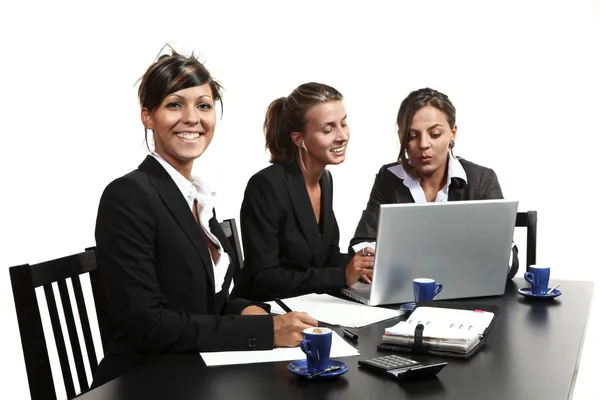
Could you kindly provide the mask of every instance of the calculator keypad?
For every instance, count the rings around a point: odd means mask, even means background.
[[[396,355],[388,355],[386,356],[382,356],[361,361],[366,364],[368,364],[380,369],[388,371],[395,369],[406,368],[417,365],[422,364],[413,360]]]

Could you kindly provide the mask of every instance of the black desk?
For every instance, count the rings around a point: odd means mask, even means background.
[[[385,327],[390,326],[398,320],[390,320],[360,329],[359,350],[362,356],[343,358],[351,367],[350,371],[338,379],[326,381],[307,381],[287,372],[287,362],[215,367],[207,368],[199,355],[172,355],[125,375],[81,396],[80,400],[159,399],[314,399],[476,399],[495,400],[568,399],[572,395],[589,312],[593,286],[592,282],[559,281],[563,295],[550,302],[533,302],[526,300],[516,293],[517,288],[527,286],[521,278],[508,283],[506,294],[502,297],[479,299],[482,304],[500,304],[501,313],[485,347],[470,360],[444,359],[450,363],[439,374],[437,379],[400,385],[395,382],[358,369],[356,360],[386,353],[378,353],[375,346],[380,340]],[[426,362],[435,362],[441,359],[413,357]]]

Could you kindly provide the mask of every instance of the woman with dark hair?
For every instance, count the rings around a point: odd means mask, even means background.
[[[245,258],[241,283],[235,286],[232,295],[263,301],[271,300],[277,297],[289,297],[307,293],[342,289],[353,284],[372,269],[373,259],[357,254],[352,258],[339,252],[339,230],[332,207],[333,187],[331,176],[325,166],[343,163],[350,134],[342,94],[332,87],[318,83],[306,83],[298,87],[288,96],[277,99],[269,105],[264,124],[266,146],[270,152],[272,165],[256,173],[247,184],[241,209],[241,227]]]
[[[213,194],[204,182],[192,174],[193,161],[202,155],[213,138],[216,122],[215,104],[221,101],[220,85],[194,56],[186,57],[173,52],[152,64],[142,78],[138,94],[141,107],[141,119],[146,131],[152,131],[155,150],[134,171],[110,183],[103,192],[99,206],[95,231],[98,268],[107,288],[114,331],[109,348],[93,379],[95,387],[151,360],[160,354],[231,350],[259,350],[282,346],[297,346],[302,339],[302,329],[317,325],[316,321],[304,313],[292,313],[272,318],[267,305],[229,297],[235,254],[216,219]]]
[[[378,172],[366,207],[356,229],[354,237],[350,243],[350,252],[375,254],[370,247],[376,238],[380,204],[438,202],[469,200],[502,199],[503,195],[496,175],[493,170],[454,156],[454,151],[457,130],[455,108],[446,95],[430,88],[426,88],[411,92],[401,105],[397,117],[398,133],[401,145],[398,162],[385,165]],[[511,264],[507,270],[509,279],[513,278],[518,269],[517,247],[513,246],[513,255]]]

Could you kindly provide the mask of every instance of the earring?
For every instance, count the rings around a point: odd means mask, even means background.
[[[453,149],[455,146],[455,141],[453,140],[451,140],[449,146],[450,149]]]

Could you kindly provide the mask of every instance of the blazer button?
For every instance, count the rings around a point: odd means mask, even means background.
[[[252,349],[256,348],[256,343],[257,341],[255,337],[250,337],[248,340],[248,346],[251,350]]]

